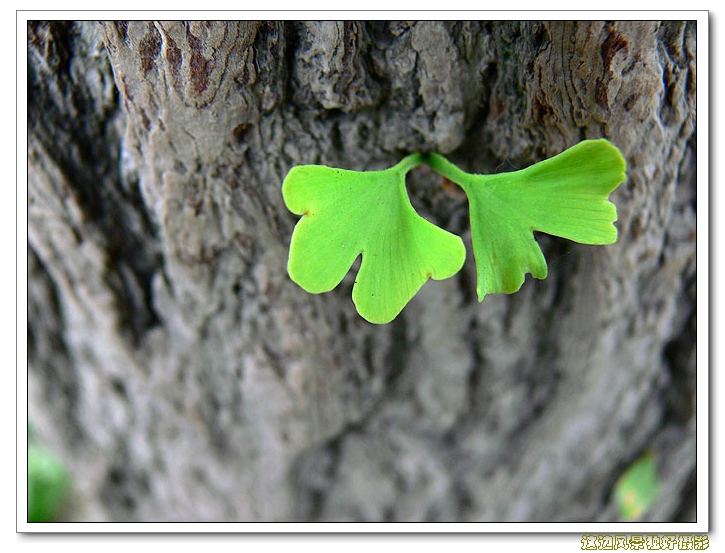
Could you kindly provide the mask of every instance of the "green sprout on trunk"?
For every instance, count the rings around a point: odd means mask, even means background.
[[[488,293],[512,293],[520,290],[527,272],[540,279],[547,277],[547,264],[532,232],[538,231],[586,244],[612,244],[617,240],[616,208],[607,197],[625,178],[625,161],[617,148],[604,139],[584,141],[556,156],[519,171],[492,175],[477,175],[464,172],[438,154],[412,154],[387,170],[362,172],[312,165],[295,166],[285,178],[282,189],[285,204],[292,213],[302,216],[293,233],[287,269],[292,280],[310,293],[328,292],[339,284],[361,254],[363,259],[353,288],[353,300],[360,315],[370,322],[382,324],[393,320],[429,278],[439,280],[449,278],[461,269],[465,260],[465,249],[461,239],[424,219],[412,207],[405,185],[405,175],[415,167],[425,164],[463,189],[469,200],[473,246],[478,278],[477,293],[480,302]]]

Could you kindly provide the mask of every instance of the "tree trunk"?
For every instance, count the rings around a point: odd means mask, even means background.
[[[695,521],[696,26],[693,22],[39,22],[28,25],[29,120],[28,359],[30,420],[71,469],[75,489],[65,519],[85,521],[618,521],[612,490],[619,475],[644,452],[654,453],[663,492],[645,520]],[[466,200],[442,193],[439,177],[422,168],[407,177],[413,204],[423,216],[467,240],[468,259],[461,273],[452,279],[427,283],[392,324],[372,326],[358,316],[351,301],[352,272],[334,292],[311,296],[288,279],[285,263],[296,217],[287,211],[281,197],[282,179],[294,165],[315,163],[357,170],[386,168],[414,150],[439,151],[468,172],[491,173],[522,168],[586,139],[602,137],[619,147],[628,162],[628,179],[610,197],[618,207],[619,240],[612,247],[584,246],[543,235],[538,238],[550,266],[547,280],[527,280],[518,294],[488,296],[478,304]]]

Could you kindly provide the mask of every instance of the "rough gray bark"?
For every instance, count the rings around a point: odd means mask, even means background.
[[[66,519],[122,521],[617,521],[610,491],[621,471],[645,451],[655,451],[664,491],[649,520],[695,520],[695,113],[696,79],[695,23],[679,22],[510,22],[183,22],[35,23],[28,26],[29,415],[40,435],[54,446],[74,474],[75,492]],[[438,150],[471,173],[519,169],[587,138],[609,137],[628,160],[628,180],[611,196],[619,210],[620,239],[611,247],[589,247],[540,236],[551,271],[545,281],[528,280],[518,294],[476,301],[473,256],[454,279],[427,284],[392,324],[372,326],[357,316],[350,298],[352,276],[335,291],[315,297],[300,290],[286,275],[286,252],[296,218],[285,210],[279,185],[295,164],[319,163],[353,169],[385,168],[414,150]],[[469,239],[466,200],[445,196],[436,177],[420,168],[408,178],[416,209],[443,227]]]

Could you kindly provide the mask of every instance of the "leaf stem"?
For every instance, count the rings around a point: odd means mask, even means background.
[[[435,153],[424,153],[426,154],[421,154],[423,159],[422,162],[430,167],[435,171],[449,180],[460,185],[468,180],[469,175],[450,162],[444,157]]]
[[[426,154],[416,153],[408,155],[404,158],[397,164],[392,168],[400,172],[405,173],[425,163],[425,158]]]

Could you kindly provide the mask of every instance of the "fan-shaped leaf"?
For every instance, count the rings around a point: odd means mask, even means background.
[[[395,317],[429,278],[440,280],[451,277],[461,269],[465,258],[465,249],[460,238],[438,227],[419,216],[411,205],[405,186],[405,175],[419,157],[410,156],[394,167],[381,171],[360,172],[313,165],[297,166],[290,171],[283,184],[283,198],[290,211],[303,216],[295,227],[290,248],[288,271],[291,279],[311,294],[330,291],[339,284],[358,256],[362,254],[362,261],[353,290],[353,300],[361,316],[372,323],[387,323]]]
[[[440,156],[433,154],[428,156],[431,166],[462,187],[469,198],[473,249],[477,267],[478,281],[477,289],[479,301],[488,293],[512,293],[519,290],[527,272],[540,279],[547,277],[547,266],[544,256],[533,235],[534,230],[586,244],[610,244],[616,242],[617,230],[613,224],[617,218],[616,208],[608,199],[609,194],[624,181],[626,164],[619,150],[604,139],[584,141],[556,156],[519,171],[492,175],[476,175],[465,173]]]

